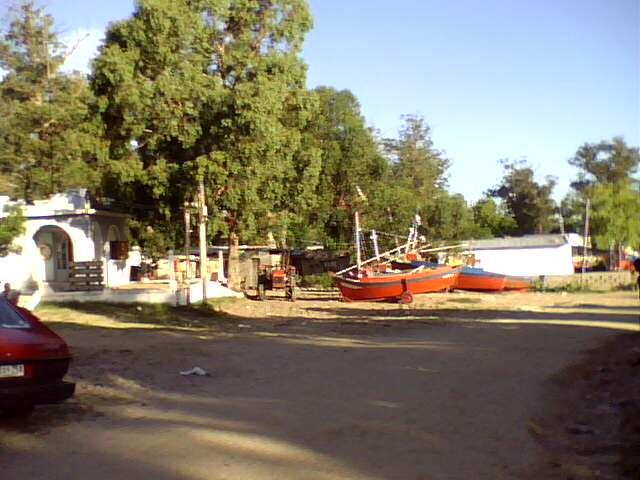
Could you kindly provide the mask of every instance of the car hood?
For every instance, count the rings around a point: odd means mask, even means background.
[[[0,328],[0,362],[10,362],[28,360],[61,359],[70,357],[70,353],[67,345],[61,338],[43,325],[39,324],[31,328],[20,329]]]

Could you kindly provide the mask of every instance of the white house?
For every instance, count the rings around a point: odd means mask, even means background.
[[[528,235],[521,237],[511,237],[469,241],[465,244],[469,247],[464,253],[475,256],[475,266],[491,272],[519,276],[536,276],[569,275],[574,273],[572,258],[572,247],[566,235],[558,234],[546,234],[544,235]]]
[[[67,290],[70,286],[69,271],[69,262],[102,262],[103,284],[108,287],[129,283],[130,267],[128,257],[128,242],[127,215],[94,208],[82,188],[55,195],[46,200],[35,201],[31,206],[21,201],[15,202],[4,196],[0,196],[0,217],[7,215],[4,207],[18,205],[26,219],[24,234],[14,240],[14,246],[19,247],[20,251],[0,258],[0,282],[10,282],[12,287],[27,292],[42,288],[42,293]]]

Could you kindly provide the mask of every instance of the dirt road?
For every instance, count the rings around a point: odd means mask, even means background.
[[[327,480],[340,479],[390,479],[415,480],[536,478],[531,467],[541,452],[530,432],[530,421],[548,392],[546,382],[553,375],[583,357],[585,351],[622,332],[638,329],[637,297],[630,292],[611,295],[426,295],[408,309],[389,304],[344,304],[329,298],[309,298],[292,304],[277,300],[260,302],[243,301],[223,308],[227,316],[210,328],[203,319],[165,322],[160,329],[139,320],[136,310],[97,315],[70,309],[44,307],[39,314],[68,339],[77,357],[70,375],[79,383],[76,399],[63,405],[39,408],[29,421],[0,423],[0,475],[2,479],[188,479],[192,480],[283,479]],[[196,366],[206,369],[208,376],[181,376],[178,372]]]

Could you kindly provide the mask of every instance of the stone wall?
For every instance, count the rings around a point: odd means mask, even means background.
[[[565,276],[549,276],[541,277],[541,281],[543,288],[573,288],[578,289],[582,288],[599,291],[604,291],[622,288],[633,288],[636,284],[637,274],[626,271],[619,271],[617,272],[588,272],[584,274],[579,273]]]

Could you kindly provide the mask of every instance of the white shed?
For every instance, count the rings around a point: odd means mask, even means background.
[[[572,258],[572,248],[566,236],[561,234],[546,234],[542,235],[529,235],[521,237],[512,237],[467,241],[468,249],[465,253],[475,255],[475,266],[491,272],[525,277],[556,275],[570,275],[574,273]]]
[[[70,262],[100,262],[102,267],[102,278],[105,286],[121,285],[129,282],[130,270],[127,257],[128,241],[127,215],[93,208],[84,190],[73,190],[30,204],[12,201],[7,197],[0,196],[0,217],[7,215],[5,207],[19,205],[26,219],[24,234],[14,240],[14,246],[18,247],[20,251],[0,258],[0,283],[8,282],[15,288],[29,292],[42,287],[43,292],[68,290],[70,286],[69,272]]]

